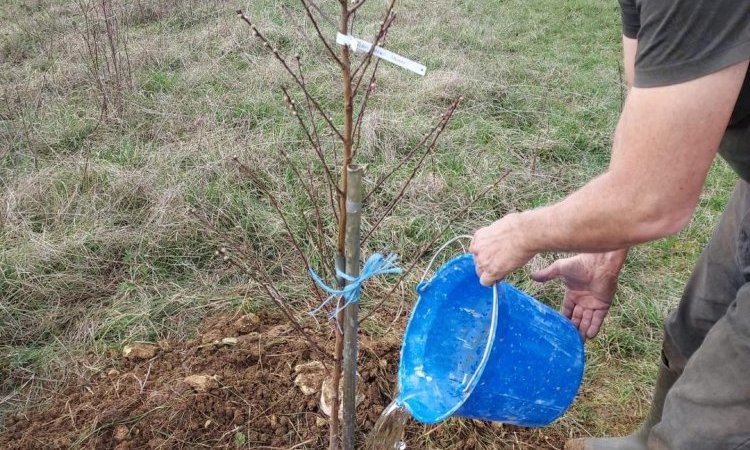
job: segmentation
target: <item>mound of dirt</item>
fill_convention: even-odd
[[[320,392],[325,376],[322,361],[291,328],[277,317],[248,315],[238,318],[221,317],[211,320],[197,338],[182,342],[160,341],[158,345],[134,344],[127,346],[115,365],[85,380],[78,380],[44,405],[6,417],[5,429],[0,435],[0,449],[85,448],[90,449],[255,448],[323,448],[327,447],[328,417],[321,411]],[[361,390],[357,416],[362,441],[394,394],[399,342],[392,339],[373,340],[363,336],[360,351]],[[509,427],[495,427],[471,421],[460,421],[460,425],[442,431],[413,425],[406,436],[410,448],[436,447],[444,448],[516,448],[493,445],[510,436],[518,443],[519,436],[530,432]],[[532,433],[527,448],[561,448],[560,438]],[[324,330],[314,334],[318,342],[330,349],[333,340]]]

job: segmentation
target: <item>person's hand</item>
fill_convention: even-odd
[[[527,263],[536,253],[526,245],[528,240],[526,234],[533,231],[527,230],[520,226],[518,214],[509,214],[490,225],[476,231],[473,237],[470,250],[473,255],[477,274],[483,286],[491,286],[502,279],[509,273]]]
[[[559,278],[565,286],[565,290],[562,309],[563,314],[570,319],[578,329],[582,339],[592,338],[596,336],[609,310],[617,285],[618,276],[624,262],[626,251],[621,251],[593,254],[582,254],[569,258],[557,260],[546,268],[536,272],[531,275],[534,280],[544,282]]]

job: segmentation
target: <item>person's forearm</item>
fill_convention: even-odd
[[[693,208],[670,203],[668,192],[649,192],[650,188],[637,181],[637,176],[629,180],[618,177],[608,172],[595,179],[559,203],[517,214],[517,225],[530,232],[524,233],[528,240],[526,246],[536,252],[549,251],[602,252],[622,249],[678,232],[689,221]]]

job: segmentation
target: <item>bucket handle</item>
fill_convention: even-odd
[[[497,327],[497,321],[499,304],[497,283],[492,285],[493,291],[493,308],[491,316],[492,318],[489,332],[489,336],[482,355],[483,365],[488,360],[490,351],[491,351]],[[451,244],[462,239],[467,239],[470,241],[474,238],[469,235],[458,235],[444,243],[435,253],[429,262],[420,280],[419,285],[425,285],[425,278],[435,262],[439,254],[447,248]],[[481,374],[482,370],[476,370],[464,389],[464,393],[468,392],[473,386],[476,378]],[[465,254],[467,251],[462,246]]]
[[[419,283],[423,283],[429,271],[430,271],[438,256],[451,244],[462,239],[467,239],[470,241],[474,238],[469,235],[458,235],[449,240],[442,244],[440,248],[434,254],[429,262],[427,267],[423,273]],[[462,248],[464,251],[464,253],[467,253],[465,249],[462,244]]]

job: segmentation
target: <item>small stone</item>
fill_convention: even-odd
[[[158,347],[148,344],[134,344],[132,345],[127,345],[123,348],[122,355],[127,358],[132,359],[149,359],[154,357],[156,353]]]
[[[319,416],[317,417],[316,418],[316,422],[315,422],[318,427],[321,427],[326,425],[328,421],[324,418]]]
[[[297,386],[304,395],[312,395],[320,391],[323,378],[323,374],[309,373],[305,373],[297,375],[294,380],[295,385]]]
[[[285,324],[281,324],[273,327],[266,332],[265,335],[268,338],[272,338],[282,336],[288,334],[293,328],[289,325]]]
[[[211,425],[212,421],[213,420],[209,419],[204,423],[203,428],[206,429]]]
[[[129,429],[124,425],[119,425],[114,429],[113,433],[113,437],[115,441],[119,442],[124,441],[127,437],[129,433]]]
[[[238,344],[249,344],[254,343],[257,347],[257,343],[260,339],[260,334],[256,332],[250,332],[252,333],[245,334],[237,337]]]
[[[213,388],[218,387],[218,377],[214,375],[213,376],[205,375],[192,375],[183,379],[183,382],[187,384],[193,388],[197,392],[205,392]]]
[[[106,374],[109,379],[113,379],[119,376],[120,374],[120,373],[117,369],[113,368],[110,368],[107,372]]]
[[[310,362],[299,364],[294,368],[294,372],[298,374],[294,380],[295,385],[301,390],[304,395],[312,395],[320,391],[322,382],[325,375],[325,366],[319,361],[310,361]]]
[[[246,334],[257,330],[260,320],[256,314],[249,313],[242,316],[234,322],[234,326],[238,333]]]
[[[322,382],[320,401],[320,408],[323,413],[330,417],[331,415],[331,409],[333,394],[333,384],[331,378],[327,378]],[[357,392],[355,396],[355,406],[358,405],[364,401],[363,383],[359,374],[357,374],[358,381],[357,384]],[[339,399],[340,403],[338,413],[340,419],[343,420],[343,379],[339,384]]]

